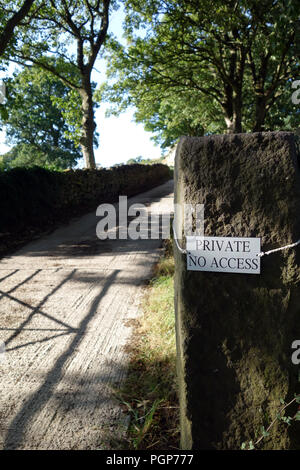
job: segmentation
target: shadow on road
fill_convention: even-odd
[[[35,417],[45,405],[53,394],[55,389],[61,378],[64,365],[79,345],[83,339],[88,326],[98,308],[101,301],[107,293],[109,288],[118,275],[118,270],[114,270],[107,278],[105,283],[96,297],[95,297],[89,310],[74,333],[74,337],[66,351],[57,359],[53,367],[46,375],[41,386],[31,395],[30,395],[22,405],[19,411],[12,421],[7,433],[4,444],[4,449],[16,449],[21,445],[23,436],[27,429],[34,420]],[[68,276],[69,280],[74,273]]]

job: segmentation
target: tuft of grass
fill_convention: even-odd
[[[124,411],[130,415],[131,420],[127,436],[127,448],[136,450],[141,449],[166,450],[179,448],[179,411],[176,380],[176,356],[173,277],[174,271],[174,261],[171,251],[171,241],[166,241],[165,246],[165,254],[155,267],[153,277],[146,289],[144,299],[142,304],[143,314],[135,324],[132,341],[129,347],[131,358],[127,379],[118,393],[118,397],[124,407]]]
[[[155,281],[160,279],[161,278],[166,278],[173,277],[174,273],[174,261],[173,257],[165,257],[160,260],[160,261],[155,267],[155,276],[152,281],[153,282],[155,286]]]

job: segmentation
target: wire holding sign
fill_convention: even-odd
[[[299,244],[300,246],[300,239],[294,243],[290,244],[287,245],[282,247],[270,250],[266,252],[262,252],[257,256],[261,257],[272,254],[277,252],[286,250],[297,247]]]
[[[174,238],[176,245],[178,249],[181,253],[186,254],[187,252],[187,250],[186,250],[181,247],[180,246],[178,242],[177,233],[176,233],[174,221],[173,222],[173,230]]]

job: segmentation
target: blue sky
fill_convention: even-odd
[[[110,104],[104,103],[96,111],[96,117],[97,130],[100,135],[99,146],[95,151],[96,162],[104,167],[111,166],[117,163],[125,163],[128,159],[137,157],[141,155],[146,158],[159,158],[161,155],[161,149],[150,140],[152,134],[144,131],[143,125],[134,123],[133,118],[134,110],[130,109],[123,113],[118,117],[105,117],[105,112]],[[122,37],[122,23],[124,16],[121,8],[111,15],[109,31],[113,33],[120,41]],[[93,74],[93,80],[99,84],[105,80],[105,65],[103,60],[98,60],[96,64],[96,70]],[[0,155],[10,149],[5,143],[5,135],[2,131],[0,134]]]

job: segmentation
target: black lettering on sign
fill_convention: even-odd
[[[230,241],[229,242],[228,240],[227,245],[225,249],[225,253],[226,251],[230,251],[233,252],[234,251],[232,245]]]
[[[196,267],[198,263],[199,268],[200,267],[205,267],[206,263],[206,259],[202,256],[198,257],[199,256],[194,256],[190,254],[188,254],[189,266],[194,266]]]
[[[258,269],[258,260],[257,259],[253,259],[252,262],[252,266],[253,264],[254,269]]]
[[[251,263],[251,259],[247,259],[249,258],[245,259],[245,269],[247,270],[252,268]]]
[[[202,256],[198,257],[198,265],[201,267],[205,267],[206,263],[206,259]]]
[[[209,252],[210,251],[209,244],[210,243],[209,240],[204,240],[203,246],[203,250],[206,250],[206,248]]]
[[[190,253],[188,256],[189,262],[189,266],[195,266],[197,265],[197,261],[196,256],[194,258]]]
[[[235,258],[230,258],[228,261],[228,265],[230,269],[234,269],[236,268],[236,264],[233,265],[234,262],[235,264],[236,260]]]
[[[226,269],[227,267],[227,258],[224,257],[220,259],[220,266],[222,269]],[[223,260],[225,260],[225,263],[223,263]]]
[[[216,244],[220,252],[222,250],[224,243],[224,241],[222,241],[216,240]]]

